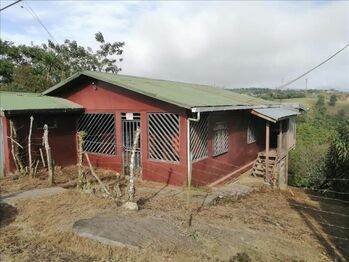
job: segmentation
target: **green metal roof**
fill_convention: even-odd
[[[170,81],[123,75],[90,71],[84,71],[75,74],[67,79],[63,81],[43,92],[43,94],[49,94],[53,95],[68,83],[82,76],[86,76],[118,86],[138,93],[188,109],[200,107],[213,107],[236,106],[247,106],[251,107],[255,106],[268,105],[272,104],[272,102],[257,98],[233,92],[225,89],[204,85]]]
[[[41,94],[33,93],[7,92],[0,92],[0,112],[3,112],[7,114],[15,114],[40,111],[43,112],[57,112],[76,111],[83,110],[83,107],[75,103],[65,99],[61,98],[46,96]]]

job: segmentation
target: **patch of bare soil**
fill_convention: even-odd
[[[141,210],[131,215],[137,217],[151,216],[160,218],[171,226],[177,227],[189,241],[185,246],[174,243],[169,244],[158,241],[138,250],[109,246],[76,235],[71,228],[77,220],[92,218],[104,214],[109,216],[121,214],[125,215],[125,211],[113,201],[94,195],[90,195],[71,190],[58,195],[45,198],[29,200],[18,203],[15,210],[1,205],[0,252],[3,261],[166,261],[309,261],[330,261],[335,259],[344,261],[349,258],[346,249],[348,242],[343,239],[349,238],[347,216],[336,217],[333,213],[349,214],[348,205],[340,202],[315,199],[300,190],[295,190],[293,195],[267,189],[252,194],[239,200],[223,199],[213,206],[202,206],[197,200],[190,209],[186,209],[186,200],[180,189],[165,192],[165,187],[158,186],[154,191],[146,182],[144,189],[139,182],[137,196]],[[324,223],[334,224],[342,228],[327,227]],[[323,214],[317,210],[332,212]]]

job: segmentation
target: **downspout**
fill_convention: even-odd
[[[192,178],[192,164],[191,153],[190,146],[191,148],[190,139],[190,121],[192,121],[196,122],[200,121],[200,112],[197,112],[196,114],[196,118],[192,118],[188,117],[187,120],[187,185],[188,189],[187,194],[187,204],[189,208],[190,197],[190,193]]]

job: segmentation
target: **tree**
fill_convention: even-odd
[[[338,192],[349,192],[349,136],[349,120],[347,120],[337,128],[336,133],[331,142],[328,152],[327,152],[325,173],[326,178],[324,186]]]
[[[321,107],[325,105],[325,97],[323,95],[319,95],[318,98],[317,103],[316,101],[316,106],[319,107]]]
[[[0,75],[0,90],[25,91],[40,92],[79,71],[86,70],[106,72],[117,74],[122,68],[117,64],[122,61],[121,56],[123,52],[124,42],[117,42],[110,43],[105,41],[102,32],[97,32],[94,37],[99,44],[99,48],[95,52],[89,47],[80,46],[76,41],[65,40],[63,44],[54,43],[48,39],[48,44],[26,46],[28,45],[16,45],[9,41],[4,41],[0,39]]]
[[[335,105],[337,101],[337,96],[334,94],[333,93],[330,97],[329,105],[331,106],[335,106]]]

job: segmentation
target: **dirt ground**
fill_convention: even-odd
[[[194,201],[190,209],[186,209],[186,200],[182,194],[169,196],[161,193],[162,185],[138,183],[137,198],[140,210],[131,215],[142,217],[146,216],[159,217],[180,231],[187,239],[186,244],[154,242],[139,250],[109,246],[76,235],[72,229],[74,223],[81,219],[91,218],[103,214],[125,215],[125,211],[113,201],[95,195],[78,192],[74,187],[61,194],[44,198],[21,201],[14,207],[4,204],[0,205],[0,261],[334,261],[345,261],[349,259],[348,247],[349,243],[349,212],[348,203],[320,198],[297,189],[292,189],[292,194],[266,188],[238,200],[223,198],[213,206],[202,206],[199,201]],[[46,185],[43,179],[19,178],[14,180],[1,178],[0,185],[2,192],[13,192]],[[76,175],[68,172],[61,177],[63,184]],[[179,193],[183,189],[177,188]],[[146,190],[141,190],[143,186]]]

